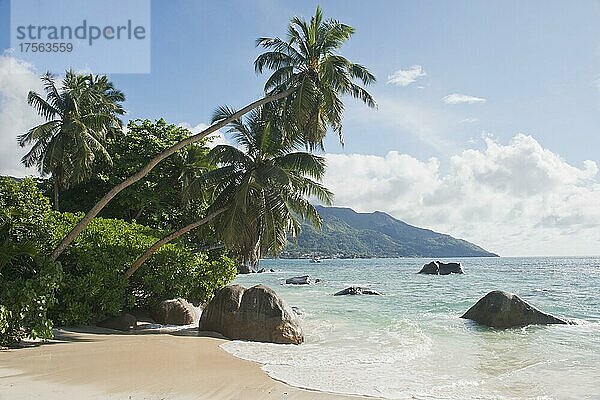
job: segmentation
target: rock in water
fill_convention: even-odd
[[[219,291],[203,311],[199,324],[199,331],[214,331],[232,339],[269,342],[284,344],[300,344],[304,341],[303,333],[296,315],[290,307],[271,289],[262,285],[258,285],[246,290],[242,285],[233,285],[224,288]]]
[[[461,318],[470,319],[480,324],[497,328],[505,328],[530,325],[535,324],[567,324],[568,322],[543,312],[519,298],[516,294],[509,293],[501,291],[492,291],[482,298],[464,314]]]
[[[180,298],[169,300],[163,301],[157,306],[152,315],[155,321],[161,324],[178,325],[185,325],[192,324],[197,318],[197,312],[193,305],[184,299]]]
[[[464,270],[462,264],[453,262],[449,263],[445,263],[438,261],[434,261],[424,265],[418,274],[420,274],[448,275],[452,273],[463,274]]]
[[[351,286],[334,294],[334,296],[347,295],[380,295],[382,294],[372,289],[356,286]]]
[[[105,328],[117,330],[122,331],[130,331],[136,329],[137,323],[137,319],[134,315],[127,313],[121,313],[120,315],[106,319],[98,323],[97,322],[97,326]]]
[[[308,284],[310,283],[310,279],[308,275],[306,276],[304,276],[294,277],[286,279],[286,284],[293,284],[297,285]]]

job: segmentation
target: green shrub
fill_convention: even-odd
[[[64,270],[64,280],[58,293],[59,301],[52,314],[62,325],[83,325],[96,322],[108,316],[117,314],[121,310],[137,307],[150,308],[163,300],[176,297],[183,297],[196,302],[205,301],[213,292],[226,284],[235,277],[235,267],[232,261],[224,257],[214,261],[208,261],[205,254],[194,254],[181,245],[172,243],[165,245],[137,271],[128,282],[123,278],[124,273],[134,260],[156,241],[160,236],[159,232],[145,226],[120,220],[96,218],[63,254],[60,259]],[[56,232],[58,237],[62,237],[76,222],[81,215],[65,214],[56,214]]]
[[[24,337],[47,339],[52,338],[52,322],[47,315],[48,308],[55,304],[55,290],[60,282],[61,274],[60,264],[53,262],[46,258],[39,255],[38,250],[29,243],[15,244],[4,240],[0,253],[0,345],[5,346],[19,341]]]
[[[55,302],[55,291],[61,279],[61,268],[59,263],[52,262],[44,255],[51,245],[51,234],[49,216],[51,212],[50,202],[39,191],[34,181],[29,178],[19,182],[9,178],[0,177],[0,345],[7,345],[15,343],[25,337],[47,339],[52,338],[52,323],[47,316],[47,311]]]
[[[131,283],[137,294],[137,305],[146,308],[152,308],[158,302],[168,298],[183,297],[197,304],[204,303],[210,299],[216,291],[226,285],[235,278],[237,272],[234,261],[224,256],[214,261],[208,261],[205,254],[193,254],[177,246],[168,244],[143,265],[132,277]]]
[[[196,302],[204,302],[217,290],[233,279],[236,273],[234,263],[225,257],[210,261],[204,253],[193,254],[183,243],[172,243],[165,245],[155,254],[127,281],[123,277],[126,270],[136,258],[161,237],[165,233],[146,226],[114,219],[95,218],[59,258],[60,264],[51,262],[45,257],[83,215],[52,211],[48,199],[41,194],[33,180],[27,179],[20,182],[0,177],[0,221],[5,233],[0,239],[7,241],[0,252],[0,260],[8,260],[0,270],[0,333],[5,337],[19,338],[28,335],[45,338],[50,337],[52,325],[45,312],[56,323],[62,325],[86,325],[135,307],[149,308],[168,298],[183,297]]]

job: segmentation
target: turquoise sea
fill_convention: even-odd
[[[392,399],[600,399],[600,257],[582,257],[578,258],[477,258],[451,259],[463,263],[466,274],[443,276],[421,275],[416,273],[429,259],[379,259],[323,260],[318,264],[303,260],[263,260],[260,267],[273,268],[277,272],[240,276],[234,281],[247,287],[261,283],[274,288],[289,304],[301,308],[305,343],[299,346],[232,341],[222,345],[225,350],[239,357],[259,362],[270,376],[294,386],[339,393],[367,395]],[[482,296],[495,289],[512,292],[544,311],[575,321],[576,325],[534,326],[504,330],[482,327],[459,317]],[[351,285],[367,286],[382,292],[384,296],[331,296],[337,291]],[[305,275],[322,279],[323,283],[307,286],[284,285],[286,277]]]

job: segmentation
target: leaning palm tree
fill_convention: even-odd
[[[61,89],[57,87],[54,77],[49,73],[41,77],[44,84],[45,98],[32,90],[28,96],[28,101],[46,121],[18,137],[18,143],[23,147],[32,144],[30,151],[22,158],[22,162],[28,167],[36,166],[40,175],[52,175],[55,209],[59,210],[59,192],[85,180],[91,175],[94,164],[101,162],[111,163],[111,159],[105,147],[105,140],[121,130],[121,122],[117,116],[125,114],[120,102],[124,101],[123,93],[115,89],[105,76],[79,75],[67,70]]]
[[[305,152],[296,151],[297,143],[288,139],[293,136],[282,129],[284,125],[274,119],[273,107],[266,106],[251,112],[246,121],[236,120],[229,125],[229,132],[241,149],[228,145],[215,146],[207,156],[218,168],[206,172],[188,187],[192,197],[200,193],[211,193],[212,203],[204,218],[174,232],[157,242],[135,261],[125,274],[127,279],[154,253],[163,245],[202,225],[214,220],[217,233],[222,241],[238,254],[243,262],[247,262],[255,266],[262,255],[279,253],[287,243],[288,235],[296,237],[300,228],[299,218],[305,219],[319,228],[321,219],[314,206],[309,202],[309,198],[314,198],[326,204],[331,204],[332,193],[319,183],[325,172],[325,160],[321,157]],[[222,107],[217,113],[216,119],[227,119],[237,111]]]
[[[176,144],[169,149],[157,155],[139,171],[110,190],[62,240],[52,254],[52,258],[56,260],[64,250],[91,221],[116,195],[148,174],[158,163],[192,143],[196,142],[263,105],[285,99],[281,104],[281,114],[285,115],[289,125],[296,125],[290,131],[303,132],[303,138],[309,148],[322,147],[322,140],[328,126],[338,133],[342,139],[342,124],[343,104],[339,96],[350,95],[361,100],[371,107],[375,107],[375,102],[365,89],[355,83],[355,79],[366,85],[373,83],[375,78],[365,67],[351,62],[337,53],[354,32],[353,28],[334,20],[323,20],[322,10],[318,7],[316,13],[309,22],[298,18],[291,19],[287,40],[261,38],[257,44],[269,50],[255,60],[255,69],[259,73],[266,69],[273,71],[265,86],[265,96],[223,119],[214,121],[209,128]],[[312,128],[302,130],[297,128]]]

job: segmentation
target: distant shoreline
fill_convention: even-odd
[[[464,255],[424,256],[408,256],[386,255],[364,255],[334,256],[321,254],[317,252],[313,255],[320,257],[321,260],[330,259],[392,259],[396,258],[401,259],[446,259],[469,258],[494,258],[503,257],[497,254],[489,255]],[[264,259],[304,259],[309,260],[313,256],[294,256],[296,255],[284,256],[280,255],[279,257],[270,257]]]

